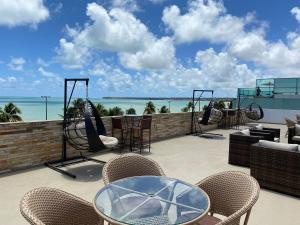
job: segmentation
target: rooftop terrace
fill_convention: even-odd
[[[193,184],[202,179],[216,172],[228,170],[236,170],[250,173],[248,168],[229,165],[228,158],[229,134],[236,130],[217,130],[216,132],[224,134],[224,138],[207,139],[194,136],[184,136],[156,142],[152,146],[151,154],[144,153],[144,155],[153,159],[159,163],[169,177],[175,177]],[[0,176],[0,197],[1,201],[0,208],[0,223],[8,225],[24,225],[28,224],[22,217],[19,211],[19,204],[20,200],[25,193],[33,188],[42,187],[53,187],[58,188],[79,196],[91,202],[92,202],[97,191],[104,185],[101,176],[101,165],[92,163],[85,163],[68,167],[68,169],[77,174],[78,178],[75,180],[55,172],[43,166],[17,172],[8,173]],[[293,225],[299,221],[300,199],[268,190],[262,189],[258,201],[254,207],[250,216],[249,225]],[[286,130],[286,126],[269,124],[268,127],[281,128],[281,142],[288,142],[284,135]],[[111,152],[94,157],[103,160],[108,160],[117,154],[117,152]]]

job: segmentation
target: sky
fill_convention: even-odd
[[[0,0],[0,96],[38,96],[45,95],[63,97],[63,78],[90,78],[89,95],[93,97],[114,96],[147,97],[181,97],[192,96],[192,89],[213,89],[216,96],[235,97],[238,87],[254,87],[256,78],[300,77],[300,2],[295,0],[278,0],[274,1],[264,0],[225,0],[221,1],[211,0],[98,0],[94,1],[52,0]]]

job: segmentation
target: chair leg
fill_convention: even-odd
[[[143,130],[141,130],[140,133],[140,141],[139,146],[140,144],[139,148],[140,146],[140,155],[142,153],[143,141]]]
[[[244,219],[244,224],[242,225],[247,225],[248,223],[249,217],[251,212],[251,208],[246,214],[245,221]]]
[[[151,130],[149,130],[149,151],[150,153],[151,143]]]

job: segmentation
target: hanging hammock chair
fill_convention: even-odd
[[[203,115],[203,117],[198,119],[198,122],[203,125],[209,125],[218,123],[222,120],[223,116],[223,114],[220,110],[213,108],[213,104],[211,101],[208,106],[205,109]]]
[[[204,109],[203,117],[198,119],[199,135],[201,137],[210,138],[214,136],[224,136],[221,134],[205,132],[202,128],[201,125],[211,125],[219,123],[222,119],[223,118],[223,114],[221,111],[214,108],[213,107],[213,102],[211,101],[208,106]]]
[[[263,118],[264,118],[264,113],[262,108],[256,103],[251,103],[245,110],[245,115],[248,119],[252,120],[257,121]]]
[[[84,108],[75,109],[73,113],[68,113],[67,116],[66,124],[64,132],[67,140],[70,145],[77,150],[82,151],[97,152],[106,149],[114,148],[118,143],[118,139],[114,137],[108,137],[105,128],[100,116],[92,102],[90,100],[86,100]],[[96,129],[95,127],[91,117],[94,117],[95,121]]]

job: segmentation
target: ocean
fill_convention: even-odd
[[[8,97],[0,97],[0,107],[2,107],[9,102],[13,102],[15,104],[21,109],[22,113],[21,115],[24,121],[38,121],[45,120],[45,100],[39,97]],[[102,103],[107,109],[116,106],[120,107],[125,113],[125,110],[132,107],[136,109],[136,114],[142,114],[144,110],[146,104],[149,100],[120,99],[99,99],[91,98],[90,100],[94,103]],[[48,120],[52,120],[61,119],[60,115],[63,114],[63,98],[56,97],[52,97],[48,99]],[[180,112],[182,108],[187,105],[188,101],[180,100],[170,100],[172,101],[164,100],[151,100],[154,104],[157,110],[160,109],[164,104],[168,108],[170,102],[170,107],[171,113]],[[205,105],[206,103],[202,101],[201,105]]]

